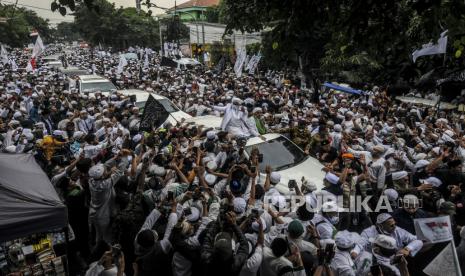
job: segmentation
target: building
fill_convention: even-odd
[[[179,15],[180,20],[184,22],[202,21],[206,21],[206,17],[205,14],[206,10],[210,7],[217,6],[221,0],[190,0],[186,2],[171,8],[171,9],[167,10],[167,14],[172,15],[176,14]]]

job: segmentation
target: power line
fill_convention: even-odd
[[[19,3],[15,5],[26,7],[31,8],[42,10],[43,10],[51,12],[54,12],[50,10],[52,9],[50,9],[29,5]],[[0,3],[4,3],[3,2],[10,4],[16,4],[13,2],[2,0],[1,0]]]

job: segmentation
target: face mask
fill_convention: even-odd
[[[332,217],[327,218],[329,219],[329,220],[332,225],[336,225],[339,221],[339,217],[338,216],[334,216]]]

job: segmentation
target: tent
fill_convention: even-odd
[[[345,92],[346,93],[359,95],[363,95],[364,93],[363,91],[354,89],[350,87],[346,87],[338,85],[331,83],[326,82],[322,85],[328,88],[333,89],[339,91]]]
[[[61,230],[67,227],[67,210],[47,176],[36,162],[32,154],[0,154],[0,242],[8,241],[13,239],[27,236],[36,233],[41,233],[56,230]]]

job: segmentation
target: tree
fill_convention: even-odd
[[[0,23],[0,42],[4,43],[13,47],[21,47],[32,41],[29,35],[32,30],[37,30],[45,42],[50,41],[50,37],[51,31],[48,25],[48,21],[40,17],[33,11],[28,10],[24,8],[18,8],[13,5],[0,5],[0,17],[4,17],[8,18],[7,23]]]
[[[55,38],[58,40],[65,41],[75,41],[79,40],[80,36],[76,29],[76,25],[72,22],[62,22],[57,25],[57,26],[55,34]]]
[[[117,49],[127,48],[132,45],[159,47],[159,41],[158,32],[159,24],[150,16],[146,12],[142,11],[138,14],[136,8],[115,8],[115,5],[105,0],[97,0],[93,2],[93,7],[91,10],[87,5],[81,4],[76,7],[75,16],[74,27],[81,35],[84,39],[95,45],[100,44],[113,47]]]

